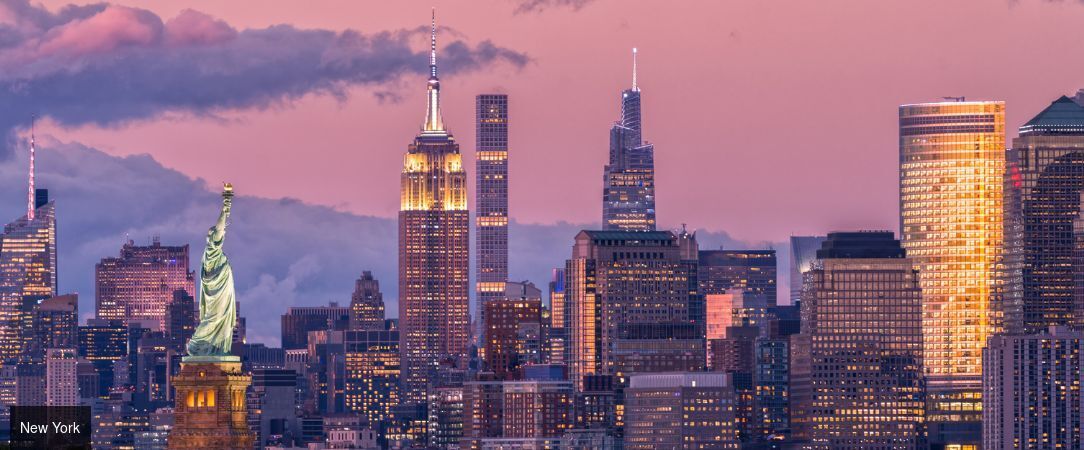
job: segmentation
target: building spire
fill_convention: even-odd
[[[633,66],[632,89],[634,91],[639,91],[637,80],[637,52],[638,54],[637,48],[634,47],[632,50],[633,60]]]
[[[439,104],[439,93],[440,87],[437,73],[436,52],[436,39],[435,6],[432,11],[431,34],[430,75],[427,84],[427,94],[428,102],[427,113],[423,133],[444,133],[444,129]]]
[[[35,215],[35,152],[35,135],[34,130],[36,119],[36,115],[32,116],[31,133],[29,152],[28,194],[27,213],[27,217],[28,221],[34,219]]]

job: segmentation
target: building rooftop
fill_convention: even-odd
[[[1084,134],[1084,107],[1072,99],[1063,95],[1018,129],[1021,135]]]

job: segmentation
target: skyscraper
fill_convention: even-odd
[[[281,341],[283,349],[302,349],[308,347],[309,331],[334,330],[346,330],[349,326],[350,308],[341,306],[332,301],[328,306],[302,307],[290,307],[281,317]]]
[[[1084,101],[1084,94],[1078,94],[1076,100],[1062,96],[1021,127],[1006,157],[1005,204],[1005,283],[1002,307],[1004,314],[1004,328],[1011,332],[1037,333],[1052,325],[1068,325],[1072,319],[1074,267],[1072,263],[1074,243],[1072,226],[1080,211],[1080,193],[1084,188],[1084,108],[1076,102]]]
[[[981,351],[989,334],[996,331],[998,319],[992,308],[998,286],[998,269],[1003,241],[1002,198],[1005,164],[1005,104],[998,101],[954,101],[899,106],[900,194],[900,224],[902,245],[919,269],[923,296],[923,331],[926,371],[928,379],[930,434],[931,444],[976,445],[981,439]]]
[[[484,321],[484,310],[482,306],[485,302],[503,297],[508,273],[508,96],[501,94],[483,94],[476,97],[476,172],[477,176],[475,221],[476,231],[476,276],[477,310]],[[483,324],[478,330],[485,329]]]
[[[874,448],[921,449],[925,402],[923,390],[922,357],[922,299],[918,271],[891,232],[836,232],[828,235],[810,272],[810,288],[803,294],[802,307],[809,310],[807,323],[801,329],[812,338],[812,448],[828,450],[865,449]]]
[[[984,369],[983,448],[989,450],[1044,449],[1075,449],[1084,448],[1081,430],[1084,405],[1080,389],[1084,378],[1084,331],[1062,326],[1051,326],[1047,331],[1028,335],[1000,335],[992,336],[984,353]]]
[[[651,353],[650,359],[660,362],[676,361],[687,355],[684,348],[673,348],[681,354],[662,355],[652,351],[651,346],[664,343],[682,343],[698,330],[690,314],[690,305],[697,295],[695,285],[695,267],[696,243],[695,238],[683,239],[671,232],[592,231],[587,229],[576,236],[571,259],[566,262],[566,298],[570,327],[570,356],[571,380],[582,390],[584,375],[601,374],[616,374],[620,367],[619,354],[629,357]],[[623,344],[636,344],[632,349]],[[699,359],[702,367],[703,356],[701,352]]]
[[[399,312],[403,355],[404,397],[407,403],[420,403],[426,400],[426,386],[432,372],[441,360],[459,360],[465,357],[469,334],[469,213],[467,207],[467,181],[458,144],[444,126],[440,109],[440,84],[437,73],[435,15],[431,37],[430,74],[427,84],[428,100],[427,114],[422,130],[408,148],[401,177],[401,209],[399,215]]]
[[[27,213],[7,224],[0,239],[0,361],[10,361],[18,358],[26,337],[22,335],[23,299],[29,297],[45,298],[57,295],[57,268],[55,204],[49,200],[47,190],[35,188],[34,160],[35,156],[35,142],[32,134],[30,145],[30,162]]]
[[[604,169],[603,184],[603,230],[615,230],[654,231],[656,226],[654,158],[654,148],[652,144],[643,142],[642,137],[641,102],[641,92],[637,84],[636,69],[636,58],[637,50],[633,48],[633,78],[632,87],[622,91],[621,110],[621,118],[611,127],[610,134],[609,160]]]
[[[630,386],[626,391],[627,411],[624,441],[624,448],[632,450],[677,449],[741,449],[736,432],[734,388],[730,374],[714,373],[686,373],[676,372],[632,375]]]
[[[800,298],[804,273],[808,271],[816,255],[816,250],[818,250],[826,238],[825,236],[790,236],[791,253],[790,286],[790,298],[792,306]]]
[[[157,330],[165,330],[167,305],[172,301],[175,290],[195,292],[193,275],[189,268],[189,248],[187,244],[182,246],[163,246],[155,237],[150,246],[137,246],[130,240],[122,246],[118,257],[103,258],[95,267],[96,295],[96,317],[102,319],[115,319],[119,320],[148,319],[158,324]]]
[[[350,314],[350,329],[356,330],[369,329],[380,329],[384,327],[385,313],[385,307],[382,294],[379,287],[379,282],[375,279],[370,271],[364,271],[361,277],[356,280],[355,289],[351,297]]]
[[[77,353],[74,348],[54,349],[56,348],[47,349],[46,358],[46,405],[51,406],[74,406],[79,404],[79,394],[76,380],[77,358]]]

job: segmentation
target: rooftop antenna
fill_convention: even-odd
[[[637,55],[638,51],[635,47],[632,49],[633,61],[633,66],[632,89],[634,91],[639,91],[638,87],[637,78]]]
[[[29,161],[28,190],[27,218],[29,222],[35,219],[35,151],[35,130],[36,114],[32,116],[30,145],[29,150]]]

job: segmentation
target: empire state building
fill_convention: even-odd
[[[426,387],[431,377],[441,364],[457,362],[465,357],[469,334],[469,213],[467,207],[467,178],[458,144],[444,126],[440,109],[440,88],[436,60],[436,31],[434,14],[432,29],[430,61],[430,75],[427,82],[427,108],[424,124],[405,154],[401,178],[401,207],[399,215],[399,306],[404,396],[407,403],[420,403],[426,400]]]

